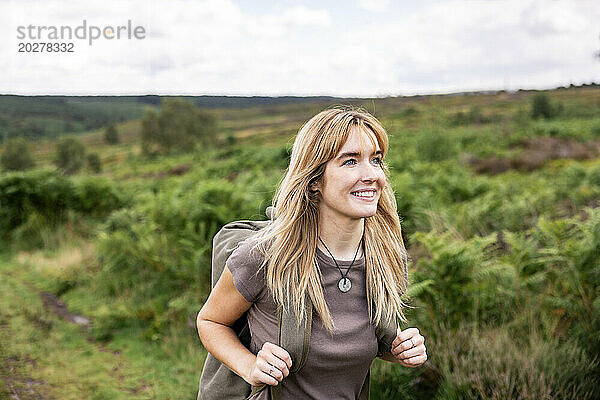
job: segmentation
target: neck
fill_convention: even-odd
[[[364,218],[341,221],[321,214],[319,216],[319,235],[329,250],[337,260],[344,261],[351,261],[356,253],[357,249],[362,238],[364,222]],[[317,245],[325,254],[329,254],[321,242],[317,239]],[[362,245],[355,258],[359,259],[362,255]]]

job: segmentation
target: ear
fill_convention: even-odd
[[[309,191],[313,192],[311,193],[316,193],[320,192],[321,188],[321,186],[320,181],[315,181],[309,185]]]

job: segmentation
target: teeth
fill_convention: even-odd
[[[373,191],[367,191],[363,192],[357,192],[351,193],[354,195],[360,197],[373,197],[375,192]]]

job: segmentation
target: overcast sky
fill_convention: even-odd
[[[398,1],[376,0],[337,1],[145,0],[59,1],[50,0],[0,0],[0,94],[130,94],[299,95],[374,96],[444,93],[461,91],[530,88],[551,88],[572,83],[600,82],[600,60],[593,55],[600,50],[600,6],[598,1]],[[116,29],[131,21],[132,27],[142,26],[144,39],[97,39],[90,45],[88,39],[18,38],[18,27],[38,26],[81,27],[85,19],[87,26]],[[18,52],[19,46],[36,42],[73,43],[73,53],[42,53]]]

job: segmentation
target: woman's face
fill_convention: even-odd
[[[323,217],[341,220],[346,219],[358,219],[371,216],[376,213],[378,201],[386,181],[385,175],[381,165],[382,153],[372,132],[355,128],[350,133],[346,142],[337,155],[327,163],[323,177],[315,186],[320,192],[319,212]]]

